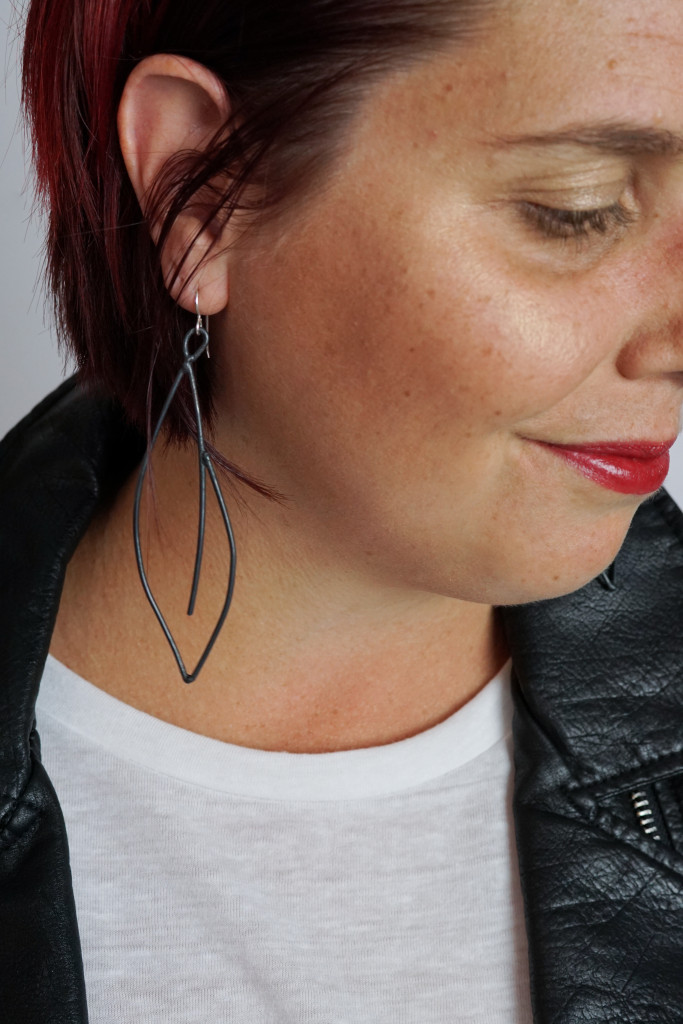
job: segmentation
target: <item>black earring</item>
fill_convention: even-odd
[[[235,579],[236,551],[233,530],[212,460],[205,447],[201,414],[194,370],[194,364],[206,350],[208,357],[209,335],[199,312],[198,292],[195,298],[197,317],[196,326],[190,329],[183,340],[183,362],[164,404],[149,445],[141,464],[135,496],[133,529],[135,549],[138,569],[143,588],[172,650],[184,681],[189,684],[195,680],[208,658],[227,616],[232,599]],[[202,654],[192,672],[187,671],[181,655],[164,617],[151,591],[143,563],[140,538],[139,515],[143,485],[151,454],[166,416],[184,375],[189,379],[196,421],[196,438],[199,466],[199,519],[197,545],[193,578],[187,614],[192,615],[195,607],[200,575],[204,544],[206,500],[206,473],[209,475],[225,527],[230,549],[230,568],[226,597],[216,625]],[[194,340],[197,347],[191,352],[190,345]]]
[[[616,580],[615,563],[613,562],[604,572],[597,577],[598,580],[605,590],[609,592],[613,592],[617,590]]]

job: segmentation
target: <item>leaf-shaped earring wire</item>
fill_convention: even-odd
[[[202,421],[194,369],[194,364],[206,350],[208,355],[209,336],[199,312],[199,300],[197,291],[195,299],[197,318],[196,326],[190,329],[183,340],[184,360],[165,402],[140,468],[135,497],[133,526],[135,550],[139,574],[146,596],[160,624],[173,653],[184,681],[189,684],[195,680],[208,658],[227,616],[232,599],[235,579],[236,551],[233,530],[212,460],[205,447]],[[143,563],[140,537],[139,520],[141,497],[150,457],[173,399],[184,376],[188,376],[194,406],[199,466],[199,517],[197,545],[192,585],[187,614],[191,616],[194,611],[199,583],[204,545],[206,501],[206,474],[208,473],[218,504],[226,531],[230,549],[230,569],[226,597],[216,625],[202,654],[192,672],[187,671],[179,650],[166,621],[151,591]],[[192,341],[196,341],[197,347],[192,351],[190,347]]]

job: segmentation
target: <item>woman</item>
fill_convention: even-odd
[[[2,449],[3,613],[2,1005],[8,1021],[85,1021],[93,1021],[538,1022],[679,1022],[683,1017],[683,795],[681,588],[683,520],[661,487],[679,423],[683,374],[683,25],[677,0],[461,0],[311,0],[305,3],[43,1],[28,10],[24,81],[40,186],[50,207],[49,266],[62,328],[82,371],[6,438]],[[209,489],[196,607],[186,615],[196,565],[199,477]],[[510,809],[509,681],[515,694],[515,844]],[[192,374],[209,456],[198,465]]]

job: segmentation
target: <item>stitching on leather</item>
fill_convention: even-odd
[[[29,788],[32,775],[28,779],[24,788],[14,802],[14,806],[9,817],[0,830],[0,847],[7,849],[28,831],[25,825],[20,831],[12,832],[12,824],[18,812],[24,809],[28,810],[32,817],[31,826],[40,812],[39,802],[36,795],[31,794]]]
[[[589,821],[590,825],[611,838],[624,843],[650,859],[660,866],[664,866],[676,874],[678,878],[683,878],[683,856],[676,851],[660,844],[652,842],[635,828],[630,826],[615,815],[608,808],[596,806],[594,815],[588,816],[585,809],[577,807],[582,813],[583,819]]]
[[[0,814],[0,838],[14,816],[29,785],[33,772],[33,757],[29,751],[28,759],[18,756],[16,748],[13,744],[12,749],[13,758],[12,767],[14,781],[21,780],[18,794],[15,786],[11,789],[2,789],[1,794],[5,805]]]
[[[27,760],[14,741],[11,745],[11,763],[10,767],[11,777],[16,783],[17,777],[21,780],[22,772],[25,777],[23,783],[21,783],[19,793],[16,792],[16,784],[8,789],[4,787],[0,790],[3,804],[6,804],[0,813],[0,831],[4,826],[5,819],[10,820],[14,813],[16,806],[27,786],[32,773],[30,767],[27,771],[26,766],[31,766],[32,758],[30,752]],[[23,748],[25,744],[21,743],[19,747]]]
[[[564,808],[550,807],[541,808],[535,804],[521,804],[524,810],[536,814],[540,812],[575,824],[580,823],[593,829],[612,840],[622,843],[639,854],[645,856],[660,868],[663,866],[674,873],[678,879],[683,880],[683,855],[672,849],[651,841],[637,829],[630,826],[607,808],[596,803],[589,807],[566,794],[568,806]]]
[[[622,771],[618,774],[599,781],[582,783],[577,780],[567,783],[563,783],[559,788],[568,795],[582,791],[585,795],[605,797],[624,791],[634,784],[648,784],[683,773],[683,746],[667,752],[649,761],[636,764],[627,771]],[[661,764],[670,761],[674,762],[669,769],[661,769]],[[650,777],[653,771],[658,774],[654,777]],[[648,777],[640,777],[642,772]]]

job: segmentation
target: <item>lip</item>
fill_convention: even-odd
[[[663,442],[640,441],[622,442],[609,441],[574,445],[560,444],[534,440],[535,444],[542,446],[568,463],[585,477],[606,488],[621,494],[645,495],[657,491],[663,484],[670,467],[670,450],[676,438]]]

